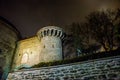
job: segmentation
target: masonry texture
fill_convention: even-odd
[[[18,38],[19,33],[15,28],[14,30],[13,25],[9,24],[6,20],[0,17],[0,80],[1,78],[1,74],[3,78],[6,78],[9,71],[10,71],[12,60],[16,46],[16,41],[18,41],[19,37]]]
[[[39,57],[39,56],[38,52],[42,49],[39,47],[40,42],[37,37],[38,36],[34,36],[34,37],[27,39],[19,41],[17,44],[18,45],[16,49],[16,53],[14,59],[13,67],[23,64],[27,64],[26,63],[29,65],[33,64],[34,66],[35,63],[39,63],[39,61],[41,61]],[[22,57],[25,57],[26,59],[23,58],[22,60]],[[26,54],[25,55],[25,56],[22,55]]]
[[[49,26],[45,27],[41,29],[38,31],[36,36],[32,37],[27,39],[21,40],[17,43],[18,47],[17,46],[16,52],[14,57],[14,61],[12,69],[15,69],[16,70],[22,67],[28,67],[32,66],[41,62],[48,62],[52,61],[61,60],[63,59],[62,52],[62,41],[64,37],[64,33],[62,29],[58,27],[54,26]]]
[[[120,56],[116,56],[118,57],[103,58],[105,59],[92,60],[83,62],[81,62],[70,64],[55,66],[39,68],[34,69],[22,70],[15,72],[13,72],[9,73],[7,80],[109,80],[107,79],[114,80],[120,80]]]

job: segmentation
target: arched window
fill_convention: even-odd
[[[24,53],[21,60],[21,63],[24,64],[28,62],[28,54],[26,53]]]

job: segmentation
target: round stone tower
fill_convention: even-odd
[[[41,43],[41,50],[40,53],[43,54],[39,56],[42,57],[43,61],[46,62],[52,61],[61,60],[63,59],[62,52],[62,41],[65,35],[65,34],[61,28],[54,26],[46,26],[48,27],[43,27],[43,28],[39,30],[37,34],[39,39]]]

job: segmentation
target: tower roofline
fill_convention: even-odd
[[[55,26],[46,26],[48,27],[44,27],[37,32],[38,38],[41,39],[42,37],[49,36],[59,37],[59,38],[63,39],[65,35],[65,33],[62,28]]]
[[[40,31],[48,29],[52,29],[61,30],[63,31],[63,29],[59,27],[55,26],[48,26],[41,28]]]
[[[5,25],[7,26],[4,26],[10,29],[15,32],[18,36],[20,39],[21,37],[21,35],[17,28],[10,22],[6,19],[4,17],[0,16],[0,22],[4,24]]]

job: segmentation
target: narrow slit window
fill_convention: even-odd
[[[45,45],[42,47],[45,48]]]
[[[53,43],[52,46],[53,49],[55,47]]]

